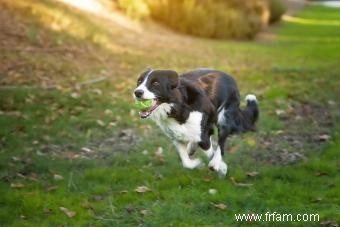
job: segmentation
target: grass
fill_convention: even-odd
[[[170,37],[176,41],[190,42],[190,47],[177,48],[176,44],[166,46],[171,50],[153,49],[146,46],[134,52],[134,45],[129,52],[117,53],[104,45],[93,44],[91,39],[83,39],[65,31],[58,33],[47,28],[40,14],[28,32],[28,38],[36,45],[38,34],[45,33],[48,38],[63,35],[63,44],[54,44],[89,48],[88,56],[82,55],[69,59],[62,53],[54,54],[38,53],[34,54],[5,52],[0,53],[4,59],[28,61],[30,65],[55,62],[61,66],[54,71],[55,83],[60,83],[61,88],[48,90],[33,87],[29,88],[0,89],[0,204],[0,225],[5,226],[162,226],[166,225],[183,226],[227,226],[241,225],[233,218],[235,213],[263,213],[270,212],[300,214],[320,214],[320,222],[252,222],[248,224],[258,225],[317,226],[328,221],[333,224],[340,221],[339,212],[339,156],[340,142],[339,113],[340,51],[338,26],[304,24],[285,22],[275,29],[276,39],[271,41],[244,42],[203,40],[186,37]],[[150,65],[155,67],[172,68],[180,71],[203,66],[214,67],[232,73],[238,81],[242,94],[253,92],[260,97],[261,117],[257,132],[231,138],[228,142],[228,151],[225,158],[230,168],[226,179],[221,179],[205,168],[192,171],[183,169],[169,140],[149,121],[140,121],[133,110],[131,94],[138,72]],[[110,80],[77,89],[72,86],[72,82],[65,84],[63,75],[73,74],[76,82],[84,80],[84,74],[94,75],[105,69],[110,76]],[[340,15],[337,10],[311,5],[298,14],[298,18],[317,19],[327,16],[330,20],[340,20]],[[72,12],[79,25],[84,26],[82,13],[54,4],[51,9]],[[60,206],[76,212],[76,216],[70,217],[61,211]],[[134,190],[139,186],[146,186],[151,190],[140,194]],[[214,204],[226,204],[227,209],[217,209]],[[319,142],[322,135],[331,136],[326,142]],[[160,146],[163,150],[163,157],[154,153]],[[249,171],[255,171],[259,174],[254,177],[246,176]],[[20,12],[13,2],[11,11]],[[208,193],[209,189],[217,189],[216,195]],[[232,181],[251,185],[245,188]],[[99,61],[95,55],[100,55],[107,60]],[[24,20],[33,16],[25,14]],[[297,159],[290,162],[289,156]],[[100,35],[111,37],[108,33]],[[101,31],[103,26],[95,29]],[[111,36],[113,43],[117,40]],[[32,85],[35,81],[26,83]]]

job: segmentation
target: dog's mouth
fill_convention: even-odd
[[[152,102],[152,103],[151,107],[145,110],[139,112],[139,114],[141,118],[145,118],[149,117],[154,110],[162,103],[156,98],[157,99],[153,99]]]

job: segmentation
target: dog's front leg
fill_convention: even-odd
[[[187,145],[187,149],[189,156],[193,156],[195,153],[197,149],[198,145],[196,142],[189,142]]]
[[[187,149],[190,147],[180,142],[176,141],[174,143],[177,149],[177,151],[180,157],[184,168],[193,169],[197,167],[201,164],[201,160],[199,159],[190,159],[189,154],[189,150]]]

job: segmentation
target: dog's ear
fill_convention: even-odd
[[[173,89],[177,87],[179,82],[179,77],[176,71],[171,71],[173,70],[169,71],[168,76],[168,77],[170,84],[171,89]]]

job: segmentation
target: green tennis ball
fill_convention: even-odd
[[[145,110],[147,110],[151,108],[152,106],[152,104],[153,100],[149,99],[151,100],[141,100],[143,101],[136,100],[135,104],[136,108],[137,108],[142,111]]]

